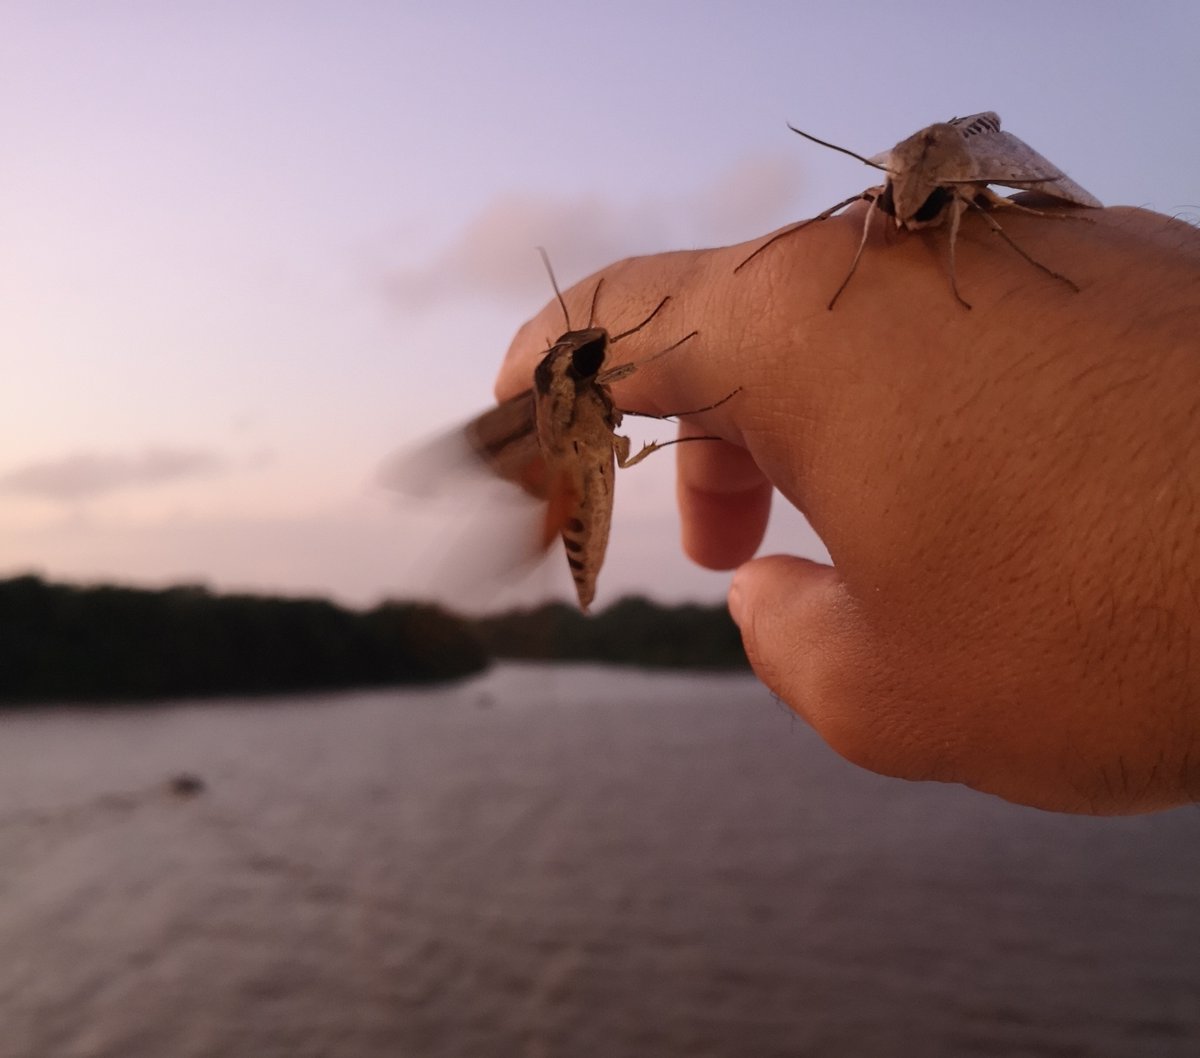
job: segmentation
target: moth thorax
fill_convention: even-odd
[[[560,431],[569,426],[574,417],[578,391],[578,385],[572,376],[572,358],[573,348],[569,345],[561,342],[550,350],[536,368],[534,374],[534,389],[537,400],[536,420],[538,436],[543,448],[557,448]]]

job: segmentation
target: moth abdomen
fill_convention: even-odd
[[[568,566],[578,594],[581,607],[586,609],[594,595],[597,576],[607,538],[608,523],[603,509],[597,509],[597,502],[611,504],[611,495],[599,496],[595,479],[586,474],[583,483],[583,494],[577,499],[561,522],[559,535],[563,545]]]

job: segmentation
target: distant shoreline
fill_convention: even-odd
[[[624,598],[593,617],[561,602],[472,619],[428,603],[389,601],[366,610],[353,610],[323,599],[215,592],[193,585],[157,589],[48,582],[35,574],[0,580],[0,708],[64,702],[99,705],[177,697],[218,697],[436,683],[464,678],[484,670],[494,660],[594,662],[671,669],[738,670],[747,668],[739,634],[723,606],[662,606],[641,597]]]

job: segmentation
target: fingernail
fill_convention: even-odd
[[[735,572],[727,596],[727,606],[733,620],[740,628],[742,623],[742,612],[744,603],[742,587],[739,582],[739,575]]]

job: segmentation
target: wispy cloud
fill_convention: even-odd
[[[722,244],[751,238],[786,220],[786,210],[795,200],[801,184],[801,164],[785,155],[748,159],[730,168],[709,186],[689,194],[622,203],[596,195],[561,197],[512,192],[498,196],[465,226],[457,240],[425,266],[392,269],[385,279],[386,294],[394,305],[414,311],[448,299],[482,294],[501,300],[537,298],[547,292],[547,282],[533,247],[546,246],[557,271],[566,278],[580,276],[622,257],[690,245]]]
[[[55,459],[28,463],[0,476],[0,491],[59,502],[74,502],[125,489],[154,486],[186,478],[216,473],[227,469],[227,461],[216,453],[194,449],[148,448],[137,454],[75,453]]]

